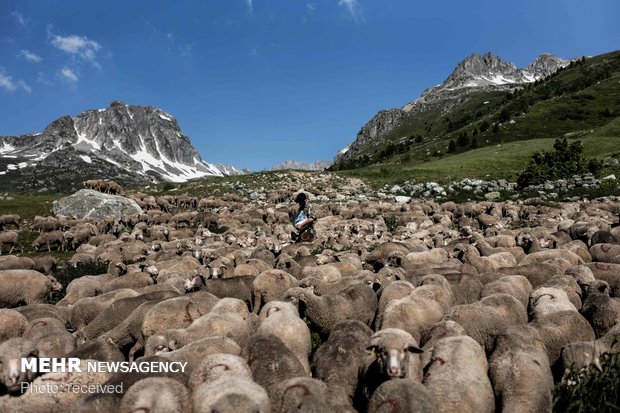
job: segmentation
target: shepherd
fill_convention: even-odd
[[[316,217],[314,209],[308,200],[307,193],[301,192],[295,197],[295,202],[299,204],[298,214],[294,222],[294,225],[298,232],[291,232],[291,239],[295,242],[311,242],[314,238],[314,234],[313,225],[316,220]]]

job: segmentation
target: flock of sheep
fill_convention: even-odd
[[[188,196],[149,196],[139,193],[131,195],[146,212],[142,214],[95,222],[66,217],[38,217],[26,224],[13,214],[0,217],[2,248],[19,251],[17,231],[39,231],[32,249],[75,249],[71,264],[109,262],[106,274],[82,276],[70,282],[62,299],[55,306],[47,303],[50,293],[63,287],[51,276],[55,261],[44,254],[33,259],[9,254],[0,257],[0,403],[0,412],[334,412],[550,412],[553,386],[573,367],[599,366],[601,353],[620,353],[620,230],[618,219],[620,201],[565,203],[558,207],[525,205],[521,202],[437,203],[429,201],[400,204],[392,202],[328,202],[317,204],[316,240],[311,243],[291,243],[292,219],[297,212],[290,193],[273,193],[263,205],[242,202],[235,196],[199,199]],[[87,361],[187,361],[185,373],[50,373],[39,375],[20,371],[20,358],[75,357]],[[23,384],[124,384],[122,393],[22,392]]]

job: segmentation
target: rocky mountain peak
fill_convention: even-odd
[[[13,171],[19,170],[21,174],[28,174],[29,169],[46,165],[45,160],[53,154],[53,159],[65,157],[81,159],[81,170],[92,170],[93,177],[104,177],[115,178],[124,174],[135,177],[136,182],[149,182],[154,179],[181,182],[195,178],[236,174],[242,172],[231,166],[220,166],[203,161],[187,135],[183,133],[174,117],[158,108],[150,106],[135,106],[116,100],[106,108],[85,111],[74,117],[64,116],[52,122],[40,133],[17,136],[0,136],[0,157],[10,158],[10,165],[14,166],[6,171],[0,171],[0,175],[13,176]],[[112,176],[102,176],[103,171]]]
[[[536,79],[544,78],[552,74],[557,71],[557,70],[566,66],[570,63],[570,60],[560,58],[548,53],[543,53],[523,69],[525,71],[532,75]]]

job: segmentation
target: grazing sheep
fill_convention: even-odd
[[[197,289],[208,292],[219,298],[236,298],[245,302],[249,309],[252,310],[253,303],[252,296],[252,287],[255,276],[243,276],[219,279],[210,279],[204,280],[201,275],[196,275],[185,283],[185,291],[193,291]]]
[[[281,339],[284,344],[296,355],[308,374],[310,374],[310,365],[308,359],[310,355],[312,346],[310,330],[304,321],[299,316],[297,308],[288,302],[275,301],[271,301],[263,307],[259,316],[260,320],[260,325],[257,331],[259,333],[273,335]]]
[[[428,388],[419,382],[409,379],[392,379],[381,384],[374,392],[368,404],[368,413],[434,413],[439,411],[432,395]]]
[[[30,304],[45,303],[53,291],[60,291],[64,288],[54,277],[45,275],[33,270],[0,270],[0,307],[13,307]]]
[[[47,246],[48,252],[51,252],[51,245],[57,245],[57,251],[61,251],[65,249],[65,239],[62,232],[57,231],[48,232],[42,233],[33,241],[31,245],[33,249],[38,253],[43,245]]]
[[[0,232],[0,255],[2,252],[2,248],[6,245],[10,245],[9,254],[11,254],[16,247],[23,251],[23,247],[19,243],[19,236],[17,232],[11,231]]]
[[[496,407],[507,413],[516,413],[525,412],[534,413],[551,411],[552,405],[553,379],[545,346],[536,330],[528,326],[511,326],[501,331],[496,338],[493,352],[489,359],[489,374],[498,403],[502,404]]]
[[[129,413],[142,411],[152,413],[184,413],[192,410],[192,403],[189,391],[183,384],[171,378],[163,377],[148,377],[133,384],[125,393],[120,403],[119,410],[120,413]]]
[[[431,361],[425,373],[423,383],[428,388],[434,399],[440,412],[449,412],[456,411],[466,413],[491,413],[495,411],[495,401],[491,384],[487,375],[488,365],[484,350],[475,340],[467,336],[455,336],[441,339],[434,345]]]
[[[33,257],[34,265],[33,269],[42,273],[49,275],[56,269],[57,264],[57,260],[53,257],[48,255]]]
[[[9,224],[13,225],[14,226],[18,229],[20,228],[21,217],[19,215],[13,214],[6,214],[4,215],[0,215],[0,230],[4,230],[4,227]]]

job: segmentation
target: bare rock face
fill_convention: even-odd
[[[83,189],[67,197],[54,201],[52,208],[52,213],[73,216],[81,219],[88,218],[98,220],[106,218],[120,219],[122,215],[138,214],[143,212],[142,210],[134,200],[121,196],[106,194],[93,190]]]

